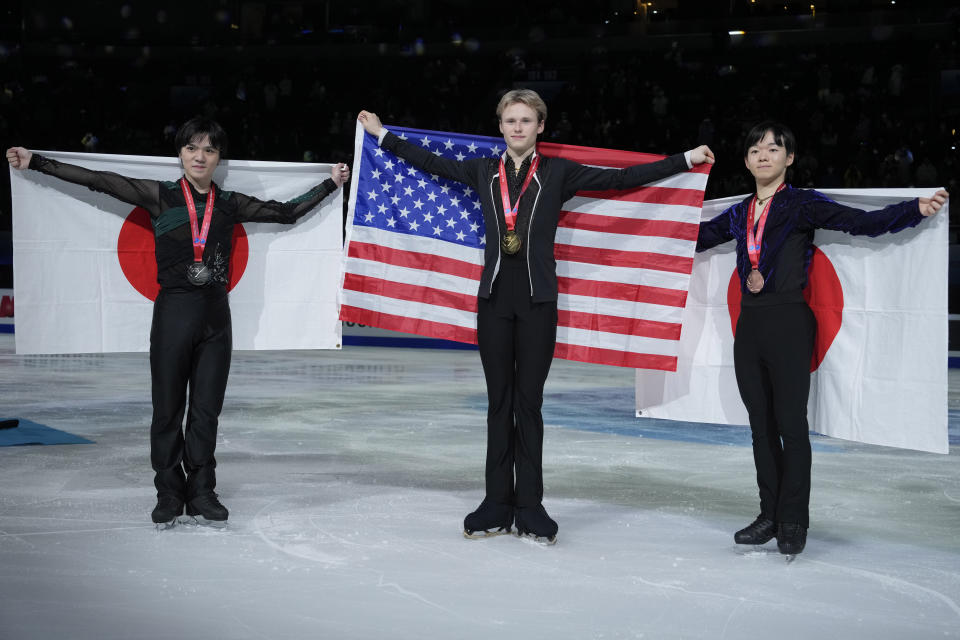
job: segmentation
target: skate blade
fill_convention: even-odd
[[[188,524],[216,529],[226,529],[227,525],[227,520],[207,520],[204,516],[197,514],[199,515],[191,515],[185,516],[187,525]]]
[[[531,533],[521,533],[518,531],[515,535],[522,540],[531,542],[541,546],[550,546],[555,545],[557,541],[557,537],[556,535],[549,537],[541,536]]]
[[[175,528],[179,522],[179,518],[175,518],[168,522],[159,523],[155,523],[155,531],[166,531]]]
[[[734,547],[734,552],[745,557],[759,557],[778,554],[778,551],[774,548],[768,548],[758,545],[743,545],[739,544]]]
[[[786,564],[792,564],[795,560],[797,558],[797,554],[784,554],[784,556]]]
[[[489,530],[469,532],[466,530],[463,531],[463,536],[468,539],[483,539],[495,537],[502,535],[511,534],[511,529],[502,527],[496,530]]]

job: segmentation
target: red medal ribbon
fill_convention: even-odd
[[[756,234],[754,234],[755,205],[757,199],[755,195],[750,203],[748,211],[747,228],[747,249],[749,258],[753,269],[759,271],[759,259],[763,234],[768,213],[772,203],[773,195],[769,198],[761,213]],[[786,187],[785,183],[781,183],[777,189],[774,195]]]
[[[187,182],[186,178],[181,178],[180,182],[190,219],[193,242],[194,258],[195,262],[202,262],[203,254],[211,222],[215,197],[215,188],[212,182],[206,201],[202,231],[199,227],[198,223],[197,212],[190,188]]]
[[[502,156],[499,163],[499,178],[504,214],[507,230],[514,230],[520,200],[530,183],[539,164],[540,158],[537,154],[532,162],[515,204],[511,207],[505,168],[505,165]]]

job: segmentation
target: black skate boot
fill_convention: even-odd
[[[737,544],[761,545],[772,539],[777,534],[777,526],[775,522],[760,515],[748,526],[736,532],[734,537]]]
[[[485,538],[510,533],[514,517],[514,509],[512,505],[495,502],[485,498],[474,512],[467,515],[464,521],[464,537],[474,539]]]
[[[551,545],[555,543],[558,530],[558,525],[546,512],[542,504],[531,507],[516,507],[515,512],[515,519],[518,537],[528,537],[542,544]]]
[[[792,556],[800,553],[804,550],[806,541],[807,527],[798,523],[789,523],[781,522],[777,531],[777,545],[781,554]]]
[[[167,494],[158,495],[158,502],[151,515],[152,521],[156,524],[158,529],[163,528],[168,528],[174,525],[179,517],[184,513],[184,501],[177,496]]]
[[[219,501],[216,494],[211,492],[211,493],[200,495],[195,497],[188,502],[186,511],[188,516],[193,516],[199,524],[205,524],[222,527],[225,526],[228,518],[228,511]]]

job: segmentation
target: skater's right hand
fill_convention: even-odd
[[[32,152],[22,147],[11,147],[6,152],[6,157],[11,167],[15,169],[22,170],[26,169],[29,165],[32,157]]]
[[[384,128],[378,116],[374,113],[363,110],[358,114],[358,120],[361,124],[367,133],[379,137],[384,130]]]

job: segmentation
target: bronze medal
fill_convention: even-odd
[[[764,279],[759,270],[754,269],[749,273],[747,280],[747,286],[749,291],[756,293],[763,289]]]
[[[522,244],[520,236],[513,230],[507,230],[505,233],[501,241],[501,247],[504,252],[510,255],[513,255],[519,252]]]

